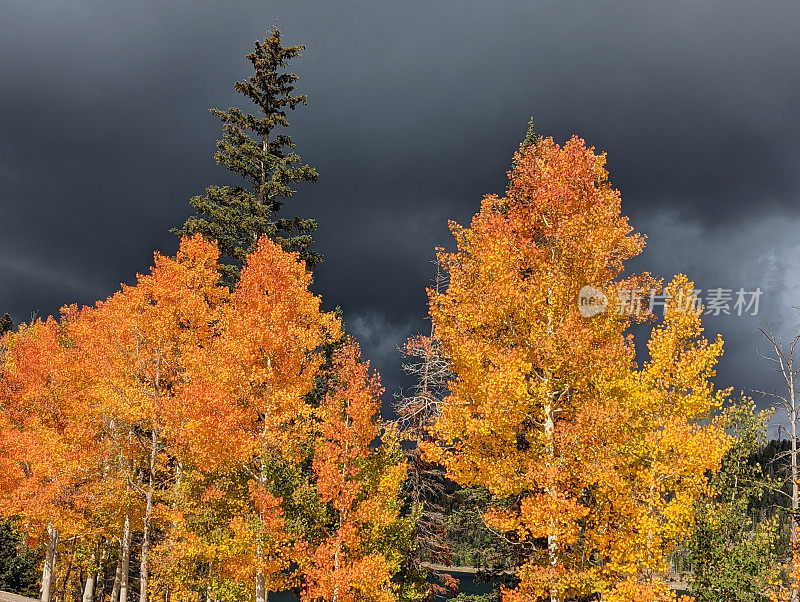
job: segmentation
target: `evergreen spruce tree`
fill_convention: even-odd
[[[197,214],[189,218],[182,228],[172,230],[179,235],[202,234],[206,239],[217,241],[224,263],[224,278],[231,284],[237,281],[240,267],[262,234],[281,242],[287,250],[298,251],[311,268],[321,260],[321,256],[309,249],[316,224],[313,219],[277,217],[286,200],[294,194],[293,184],[317,181],[318,174],[293,151],[294,144],[290,137],[278,129],[288,127],[287,111],[307,102],[306,95],[293,93],[298,76],[286,70],[288,62],[302,53],[306,46],[284,46],[277,24],[268,37],[255,43],[255,50],[246,57],[252,64],[255,72],[245,80],[235,83],[234,88],[253,102],[259,109],[257,116],[237,108],[209,110],[223,122],[224,135],[217,143],[216,162],[242,177],[245,182],[244,186],[210,186],[204,196],[193,197],[190,201]]]
[[[525,137],[522,142],[522,146],[525,148],[535,144],[538,138],[538,136],[535,131],[535,125],[533,117],[530,117]]]
[[[39,594],[39,563],[42,559],[42,549],[31,549],[25,543],[23,535],[11,519],[1,519],[0,524],[0,590],[24,596],[33,596]]]

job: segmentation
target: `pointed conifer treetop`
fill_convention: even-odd
[[[200,233],[206,238],[217,242],[225,265],[222,270],[230,284],[236,281],[247,254],[253,250],[260,236],[265,235],[278,242],[287,250],[298,252],[310,267],[322,260],[321,256],[308,248],[312,241],[311,234],[317,227],[315,220],[296,217],[277,217],[287,199],[295,193],[293,186],[299,183],[317,181],[317,171],[300,160],[291,138],[280,130],[289,126],[287,112],[307,103],[306,94],[295,94],[296,73],[286,71],[290,60],[300,56],[305,46],[284,46],[277,24],[267,38],[256,42],[254,49],[246,58],[252,63],[254,74],[234,84],[235,89],[259,107],[255,115],[234,107],[227,110],[209,109],[223,122],[224,135],[217,143],[216,162],[242,177],[244,184],[240,186],[210,186],[204,196],[197,196],[189,200],[197,212],[176,233],[183,236]]]
[[[521,144],[522,148],[525,149],[533,145],[537,142],[538,137],[535,131],[535,127],[534,118],[530,117],[525,137]]]

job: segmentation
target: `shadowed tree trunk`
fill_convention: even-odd
[[[154,429],[152,433],[148,488],[145,494],[146,504],[143,529],[143,534],[141,551],[140,574],[140,593],[139,602],[147,602],[148,598],[149,574],[149,552],[151,536],[151,529],[155,480],[156,460],[158,449],[158,432]]]
[[[127,602],[127,598],[129,586],[130,566],[131,532],[131,513],[130,504],[126,508],[123,536],[121,544],[121,555],[119,567],[119,581],[114,583],[116,592],[112,594],[112,602]]]

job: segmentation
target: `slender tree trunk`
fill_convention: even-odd
[[[800,507],[800,493],[798,489],[798,438],[797,429],[798,411],[795,380],[800,372],[795,366],[795,350],[800,341],[800,332],[795,334],[788,348],[784,347],[781,341],[774,333],[767,322],[761,332],[770,344],[774,353],[773,357],[762,356],[778,364],[787,388],[787,396],[764,393],[780,400],[790,423],[790,478],[792,486],[791,501],[792,511],[790,520],[792,564],[800,551],[800,543],[798,539],[798,525],[797,514]],[[790,602],[800,602],[800,592],[798,588],[798,578],[795,574],[792,580],[790,594]]]
[[[266,578],[263,567],[264,555],[263,549],[260,543],[258,543],[256,549],[256,553],[258,565],[256,572],[255,582],[256,590],[256,602],[267,602],[268,598],[268,593],[266,587]],[[266,478],[264,472],[263,459],[262,461],[262,466],[261,485],[263,489],[266,485]],[[263,516],[259,517],[263,520]]]
[[[67,565],[67,569],[65,573],[63,587],[62,586],[61,599],[62,601],[66,601],[67,597],[67,588],[69,584],[69,578],[76,558],[77,552],[77,538],[72,538],[72,551],[70,555],[70,559]],[[79,577],[79,581],[81,581],[80,576]]]
[[[105,593],[107,585],[107,575],[104,568],[101,568],[98,572],[95,587],[95,597],[101,602],[105,602],[106,598]]]
[[[143,537],[141,549],[140,576],[140,602],[147,602],[149,579],[149,553],[151,534],[151,521],[153,502],[153,492],[151,488],[146,495],[146,506],[143,530]]]
[[[94,566],[96,559],[95,554],[92,554],[90,565],[87,570],[87,576],[82,598],[82,602],[93,602],[95,590],[97,572]]]
[[[120,589],[122,572],[122,559],[121,548],[120,550],[120,556],[117,561],[114,580],[112,588],[111,597],[111,602],[119,602]]]
[[[95,595],[100,602],[105,602],[105,592],[107,584],[107,562],[109,554],[108,549],[104,543],[100,564],[98,568],[95,589]]]
[[[178,459],[176,469],[176,477],[175,490],[180,495],[182,484],[183,468],[182,461]],[[166,585],[164,592],[164,602],[170,602],[171,598],[171,585]],[[173,520],[171,525],[172,533],[174,534],[178,528],[177,515]],[[172,561],[176,560],[172,554],[172,546],[170,546],[170,556]]]
[[[545,444],[545,453],[551,460],[554,456],[554,445],[553,441],[554,433],[554,426],[553,407],[549,398],[544,407],[544,414],[545,418],[544,422]],[[547,542],[549,562],[551,569],[555,569],[558,564],[558,540],[556,534],[552,534],[547,536]],[[556,602],[560,601],[558,589],[551,579],[551,585],[550,596],[551,602]],[[555,523],[551,526],[555,531]],[[553,494],[552,488],[548,493]]]
[[[146,494],[146,504],[143,529],[143,535],[141,551],[140,576],[140,593],[139,602],[147,602],[148,598],[149,574],[149,554],[154,491],[154,479],[156,463],[158,432],[154,429],[152,435],[148,488]]]
[[[555,392],[550,391],[552,375],[548,372],[546,376],[548,389],[543,410],[544,416],[545,454],[549,461],[554,463],[555,457],[554,435],[555,425],[554,417],[556,398]],[[558,564],[558,541],[556,533],[551,533],[547,538],[548,557],[551,570],[553,573]],[[550,582],[550,596],[551,602],[560,602],[558,589],[551,575]],[[552,305],[548,311],[547,326],[548,335],[553,335],[552,325],[554,320]],[[548,306],[553,294],[553,289],[548,287]],[[551,485],[547,493],[552,496],[554,492]],[[551,520],[551,529],[555,532],[556,525]],[[552,277],[552,272],[548,275]]]
[[[121,558],[120,562],[121,568],[119,585],[118,598],[119,602],[127,602],[127,598],[129,586],[130,570],[130,561],[131,541],[132,537],[131,532],[131,509],[128,503],[126,510],[123,537],[121,545]],[[111,600],[115,602],[113,595]]]
[[[260,565],[256,573],[255,586],[256,584],[256,602],[267,602],[268,597],[266,589],[266,577]],[[257,547],[257,556],[260,564],[263,557],[263,552],[260,543]]]
[[[266,587],[266,578],[263,567],[264,554],[262,546],[259,541],[256,550],[257,560],[258,564],[255,581],[256,589],[256,602],[267,602],[268,594]],[[267,486],[267,479],[265,461],[263,453],[260,459],[260,467],[259,484],[264,491]],[[266,440],[268,426],[267,416],[269,413],[269,402],[264,413],[264,423],[262,437]],[[267,356],[267,367],[271,370],[271,358]],[[263,514],[260,514],[259,519],[264,520]],[[266,136],[263,143],[266,145]]]
[[[55,573],[57,558],[59,533],[52,525],[48,525],[47,530],[48,539],[47,540],[46,554],[43,568],[42,577],[41,594],[40,598],[41,602],[50,602],[52,598],[55,582]]]

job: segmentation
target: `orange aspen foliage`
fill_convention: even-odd
[[[61,542],[72,540],[73,550],[79,540],[95,541],[103,533],[104,507],[97,502],[103,498],[101,480],[103,475],[102,448],[98,443],[93,426],[87,423],[79,399],[82,384],[71,369],[69,330],[71,310],[65,310],[61,325],[52,318],[21,325],[17,332],[8,334],[3,341],[0,368],[0,479],[0,515],[18,517],[31,542],[44,541],[47,550],[42,579],[42,600],[49,600],[55,587],[56,571],[55,564]]]
[[[652,361],[641,372],[636,368],[632,337],[625,332],[634,321],[647,317],[615,311],[624,290],[654,287],[657,283],[646,274],[622,278],[624,263],[640,253],[645,243],[621,214],[620,194],[609,184],[604,155],[598,155],[575,136],[562,147],[545,137],[516,154],[506,196],[486,196],[469,229],[450,224],[458,247],[454,253],[439,252],[439,261],[450,276],[446,292],[429,292],[434,330],[455,375],[433,430],[437,441],[424,446],[429,457],[445,465],[449,477],[464,486],[480,485],[509,502],[506,509],[486,513],[486,524],[519,545],[518,588],[504,592],[507,600],[561,600],[609,591],[631,576],[644,582],[657,581],[666,551],[680,533],[679,521],[688,520],[693,498],[703,490],[704,471],[715,467],[725,449],[724,436],[716,426],[700,426],[722,399],[708,383],[721,344],[700,340],[699,317],[672,311],[651,342]],[[587,318],[579,313],[578,294],[583,286],[591,286],[608,299],[607,309]],[[672,284],[671,294],[690,285],[680,278]],[[628,539],[629,533],[644,534],[644,543]]]
[[[248,530],[239,533],[252,537],[252,563],[256,565],[256,601],[265,598],[268,592],[297,586],[297,576],[288,567],[295,558],[296,537],[283,529],[284,515],[280,496],[284,488],[283,473],[295,471],[309,457],[313,448],[313,407],[304,399],[312,390],[323,362],[322,346],[340,338],[340,324],[334,314],[320,311],[320,299],[309,291],[311,276],[304,263],[264,237],[254,253],[249,256],[223,319],[224,333],[219,342],[218,353],[224,364],[220,379],[234,404],[238,404],[244,412],[237,439],[244,445],[236,459],[249,478],[252,506]]]
[[[3,340],[4,353],[0,386],[0,402],[2,435],[0,457],[4,467],[2,477],[3,495],[0,499],[0,512],[7,516],[20,515],[30,522],[30,533],[40,533],[55,517],[57,505],[69,505],[67,493],[71,484],[67,470],[70,445],[64,434],[68,426],[69,418],[65,392],[59,369],[63,364],[64,351],[60,343],[60,326],[52,318],[45,321],[37,320],[29,325],[22,324],[17,332],[6,335]]]
[[[315,428],[314,408],[305,399],[315,386],[324,357],[321,351],[324,345],[340,338],[340,325],[335,315],[320,311],[320,299],[309,291],[310,275],[301,261],[264,237],[248,259],[235,290],[225,299],[214,322],[215,336],[203,346],[196,346],[188,373],[190,381],[171,417],[171,443],[182,474],[165,517],[171,525],[166,539],[159,548],[160,580],[168,585],[176,599],[194,599],[198,590],[222,597],[252,597],[261,601],[271,592],[298,586],[297,547],[302,543],[286,523],[284,494],[293,492],[286,481],[299,472],[314,450]],[[206,567],[198,578],[197,566]]]
[[[320,310],[321,299],[308,290],[312,278],[297,255],[264,238],[249,257],[234,291],[220,285],[217,247],[199,237],[184,238],[174,259],[156,253],[153,270],[91,308],[64,308],[61,320],[38,321],[5,337],[0,346],[0,484],[0,514],[21,516],[33,536],[47,532],[53,545],[44,569],[51,593],[56,576],[74,590],[76,575],[89,575],[83,595],[92,595],[96,560],[109,551],[120,558],[112,599],[127,599],[132,533],[138,543],[140,601],[156,596],[175,601],[198,599],[265,601],[269,592],[292,589],[314,599],[351,599],[355,595],[390,600],[395,586],[389,582],[400,566],[397,541],[408,527],[399,517],[399,493],[405,474],[396,438],[390,430],[379,446],[379,381],[369,375],[354,345],[346,346],[331,373],[325,349],[343,338],[338,317]],[[77,558],[81,568],[57,573],[58,544],[70,539],[68,566]],[[315,399],[322,377],[335,373],[335,389],[318,404]],[[326,588],[331,582],[342,585],[331,596]]]
[[[406,476],[395,434],[390,432],[382,448],[372,447],[380,435],[379,413],[381,388],[378,376],[368,374],[368,364],[361,361],[359,348],[350,340],[334,357],[334,383],[317,412],[322,435],[314,453],[313,464],[320,500],[331,508],[333,528],[319,545],[309,547],[304,574],[304,587],[300,599],[341,602],[370,601],[390,601],[397,598],[391,577],[399,569],[399,559],[391,554],[392,546],[381,545],[393,527],[399,523],[399,506],[398,497]],[[385,457],[386,451],[394,448],[397,458]]]
[[[324,359],[321,347],[340,338],[341,327],[335,314],[320,311],[321,299],[309,291],[311,275],[295,253],[288,253],[264,236],[248,259],[222,320],[223,334],[216,350],[221,359],[221,383],[245,409],[242,438],[250,450],[241,450],[242,458],[274,453],[297,462],[309,453],[310,445],[312,407],[303,399],[313,388]]]
[[[116,518],[118,533],[136,518],[134,529],[142,532],[140,559],[140,599],[145,601],[151,593],[150,572],[152,563],[150,557],[160,491],[174,478],[169,440],[175,429],[175,419],[190,383],[190,369],[198,349],[204,349],[214,336],[219,307],[228,290],[218,285],[217,249],[198,237],[183,241],[175,259],[155,254],[155,264],[150,274],[138,276],[136,286],[126,286],[108,299],[80,312],[71,329],[74,347],[73,357],[87,387],[83,394],[85,412],[99,428],[109,461],[103,485],[115,489],[119,500]]]

